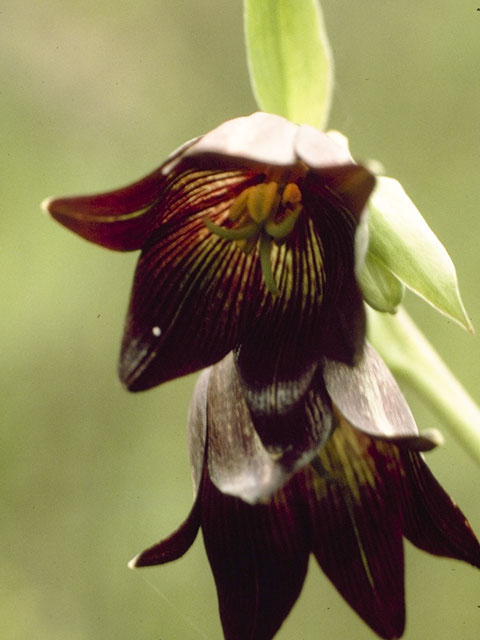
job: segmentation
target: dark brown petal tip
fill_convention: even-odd
[[[320,178],[321,182],[337,195],[344,205],[358,221],[360,216],[375,185],[375,177],[367,168],[361,165],[355,164],[346,146],[336,141],[332,136],[321,132],[309,126],[303,125],[298,130],[296,142],[296,148],[299,158],[311,169],[314,174]]]
[[[161,167],[141,180],[123,188],[100,194],[59,198],[49,198],[42,203],[42,208],[61,224],[89,241],[111,249],[122,251],[136,250],[142,247],[153,227],[155,213],[150,207],[161,192],[165,179]]]
[[[444,441],[443,435],[436,429],[425,429],[417,436],[408,436],[395,438],[385,437],[376,437],[377,440],[393,443],[401,450],[407,450],[419,452],[427,452],[432,450],[439,446],[443,445]]]
[[[128,565],[131,569],[168,563],[181,557],[186,553],[193,543],[197,535],[200,525],[200,501],[196,500],[186,521],[172,534],[167,538],[147,549],[139,554],[130,561]]]
[[[366,343],[362,359],[353,368],[341,363],[325,360],[324,377],[327,390],[333,402],[346,419],[356,428],[373,437],[392,440],[418,437],[418,430],[412,414],[397,384],[389,370],[370,344]]]
[[[271,640],[290,611],[300,592],[305,578],[310,547],[308,523],[300,506],[300,497],[294,491],[294,482],[281,491],[266,505],[250,505],[236,498],[224,495],[206,479],[202,485],[202,530],[206,549],[215,580],[225,640]]]
[[[401,451],[401,457],[406,475],[400,487],[405,522],[404,527],[404,535],[416,546],[432,554],[449,557],[464,561],[480,568],[480,545],[467,520],[462,512],[437,481],[420,455],[410,451]]]
[[[329,172],[325,179],[327,185],[333,192],[337,194],[342,202],[358,221],[375,186],[375,178],[366,168],[360,165],[352,165],[338,168]]]

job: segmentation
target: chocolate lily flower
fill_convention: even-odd
[[[298,126],[278,116],[260,113],[226,122],[209,133],[180,147],[158,170],[133,185],[105,194],[47,200],[44,207],[57,221],[92,242],[121,251],[141,249],[124,333],[119,366],[120,379],[132,391],[142,390],[216,363],[233,349],[248,404],[263,443],[274,455],[288,457],[293,467],[312,453],[321,442],[311,442],[311,433],[291,433],[297,409],[316,374],[322,357],[352,365],[363,348],[365,329],[364,303],[354,274],[365,256],[367,227],[361,216],[375,180],[364,167],[355,164],[346,149],[327,135],[307,125]]]
[[[269,640],[275,635],[300,593],[306,575],[309,553],[313,553],[317,562],[350,606],[382,638],[399,638],[403,633],[405,618],[403,537],[427,552],[462,560],[480,568],[480,546],[466,519],[432,475],[419,452],[434,447],[434,438],[419,434],[411,414],[391,374],[374,350],[366,343],[362,360],[355,367],[324,360],[323,373],[328,395],[316,379],[309,387],[308,397],[333,411],[334,431],[307,466],[293,474],[265,450],[255,430],[243,393],[243,386],[232,354],[201,374],[192,403],[189,424],[190,453],[196,496],[193,508],[184,524],[173,535],[140,554],[130,564],[131,568],[167,563],[180,557],[190,548],[200,527],[216,584],[225,640]],[[312,423],[321,419],[319,414],[304,413]]]

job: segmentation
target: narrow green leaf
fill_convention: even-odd
[[[480,464],[480,409],[403,308],[401,307],[396,315],[378,313],[368,308],[368,327],[369,339],[395,375],[410,385],[449,428],[451,432],[470,455]]]
[[[379,177],[376,188],[370,201],[370,213],[369,224],[370,236],[369,251],[407,286],[441,312],[450,317],[469,330],[474,331],[461,301],[455,268],[446,250],[425,221],[398,181],[385,177]]]
[[[404,294],[404,286],[390,270],[370,252],[367,252],[366,257],[361,269],[358,279],[364,298],[369,305],[378,311],[391,313],[395,313],[397,308],[401,304]]]
[[[245,33],[247,56],[252,86],[257,102],[262,110],[282,116],[294,122],[309,124],[321,129],[325,126],[330,108],[332,87],[332,58],[320,8],[317,0],[245,0]]]

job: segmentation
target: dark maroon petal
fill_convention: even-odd
[[[161,564],[167,563],[180,557],[188,550],[195,540],[200,524],[200,502],[198,493],[203,474],[203,469],[205,457],[206,423],[206,402],[210,371],[205,369],[200,376],[196,385],[190,407],[188,425],[188,436],[190,459],[195,495],[195,502],[187,519],[172,535],[142,552],[128,564],[131,568]]]
[[[321,444],[318,435],[304,414],[314,412],[321,417],[317,428],[328,434],[321,421],[328,420],[329,404],[316,365],[324,355],[352,365],[362,354],[365,332],[365,316],[362,297],[355,278],[355,241],[356,221],[334,195],[320,185],[316,177],[311,182],[307,176],[302,189],[307,220],[303,225],[299,223],[294,236],[284,246],[290,248],[290,254],[284,258],[280,269],[274,272],[282,293],[271,305],[261,310],[236,352],[237,365],[245,388],[245,393],[255,426],[265,446],[276,454],[287,454],[290,446],[293,450],[292,460],[299,460],[299,452],[312,450],[314,442]],[[306,398],[307,390],[315,388],[315,397]],[[283,266],[287,260],[291,266],[288,270]]]
[[[322,352],[328,358],[353,365],[361,356],[365,335],[365,315],[362,295],[355,277],[358,225],[361,220],[361,210],[348,209],[339,194],[332,190],[319,176],[312,172],[307,175],[302,191],[305,207],[311,217],[316,235],[321,239],[324,276],[323,306],[323,317],[317,329],[322,337]]]
[[[462,560],[480,568],[480,545],[463,513],[443,489],[431,472],[419,453],[402,451],[401,456],[405,473],[405,479],[400,488],[402,495],[402,500],[404,515],[404,535],[416,546],[430,553]]]
[[[246,384],[255,388],[295,381],[323,355],[350,363],[354,362],[362,347],[365,330],[365,321],[362,297],[355,278],[355,235],[357,220],[338,196],[319,182],[319,177],[307,175],[301,185],[304,210],[293,231],[282,246],[272,245],[271,258],[273,275],[281,294],[275,297],[268,291],[262,276],[257,247],[247,256],[232,242],[211,233],[205,226],[206,217],[218,224],[225,222],[228,210],[235,197],[248,186],[263,181],[265,176],[250,170],[221,170],[218,157],[208,170],[189,170],[172,178],[154,208],[162,224],[151,236],[138,265],[122,349],[120,368],[121,380],[132,390],[141,390],[216,362],[237,345],[243,345],[238,362]]]
[[[271,640],[288,614],[300,593],[306,573],[310,544],[308,521],[300,506],[294,483],[289,484],[266,505],[249,505],[236,498],[222,495],[205,476],[202,486],[202,530],[206,549],[215,579],[225,640]]]
[[[49,199],[43,205],[45,209],[53,218],[72,231],[92,242],[111,249],[126,251],[140,249],[145,242],[155,222],[155,212],[150,205],[158,198],[165,183],[165,178],[161,167],[135,184],[106,193],[84,196]]]
[[[272,376],[281,382],[296,381],[298,372],[302,373],[321,357],[324,351],[346,361],[353,360],[363,341],[365,320],[362,300],[354,275],[354,243],[355,221],[343,211],[339,217],[329,195],[305,196],[309,203],[318,205],[312,222],[309,208],[284,245],[272,247],[273,274],[282,293],[274,297],[266,288],[259,263],[258,248],[247,255],[230,242],[211,233],[204,225],[205,216],[221,224],[232,201],[245,187],[263,179],[258,174],[242,172],[218,172],[183,173],[166,189],[163,200],[155,204],[163,223],[152,235],[138,264],[123,343],[120,366],[121,380],[132,390],[141,390],[209,365],[219,360],[236,345],[241,344],[240,367],[247,384],[261,388],[272,383]]]
[[[313,552],[321,567],[344,598],[366,623],[382,638],[399,638],[403,632],[405,620],[404,587],[404,564],[401,521],[401,515],[383,478],[388,469],[396,474],[395,457],[385,457],[370,438],[354,430],[342,419],[331,439],[320,455],[319,474],[311,469],[305,476],[306,480],[305,494],[309,497],[313,532]],[[382,443],[382,447],[394,452],[396,447]]]
[[[172,153],[164,164],[148,175],[132,184],[112,191],[90,195],[46,199],[41,205],[53,218],[72,231],[92,242],[111,249],[122,251],[138,250],[143,246],[154,226],[158,225],[157,210],[151,207],[160,196],[167,182],[169,169],[196,140],[192,140],[186,143]]]
[[[134,568],[164,564],[177,559],[184,555],[192,545],[197,535],[200,525],[200,502],[198,498],[194,504],[190,513],[187,519],[175,532],[165,539],[137,555],[129,564],[129,568]]]
[[[242,298],[252,296],[258,305],[267,294],[262,286],[261,270],[255,255],[242,253],[235,245],[211,233],[203,222],[207,216],[217,222],[219,216],[223,216],[234,198],[246,187],[259,179],[257,175],[238,172],[216,173],[193,172],[180,175],[169,187],[162,201],[156,204],[163,223],[154,233],[143,251],[137,267],[121,351],[119,370],[121,380],[132,391],[146,389],[165,381],[197,370],[220,360],[237,343],[245,325],[248,303]]]

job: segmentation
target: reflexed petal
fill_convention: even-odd
[[[137,555],[129,564],[129,568],[134,568],[164,564],[177,559],[184,555],[192,545],[197,535],[200,525],[200,502],[197,498],[187,519],[175,532],[165,539]]]
[[[221,494],[205,475],[202,485],[202,530],[206,549],[215,579],[225,640],[270,640],[283,622],[300,593],[305,577],[310,547],[308,520],[300,504],[300,498],[295,491],[295,478],[266,505],[248,505],[239,499]]]
[[[54,198],[47,198],[42,204],[42,208],[60,223],[79,235],[92,242],[111,249],[122,251],[138,250],[144,245],[152,230],[160,221],[157,216],[158,210],[151,206],[159,199],[168,180],[168,170],[196,140],[194,139],[186,143],[174,151],[160,167],[137,182],[113,191],[91,195]]]
[[[355,430],[343,418],[327,445],[319,455],[320,475],[310,469],[306,476],[306,494],[309,498],[313,532],[313,551],[321,567],[347,602],[377,634],[384,638],[399,638],[403,632],[405,617],[404,594],[404,566],[400,510],[392,499],[388,483],[384,479],[390,473],[398,473],[398,451],[395,446],[382,443],[377,444],[367,436]]]
[[[150,207],[160,195],[165,182],[161,167],[141,180],[126,187],[106,193],[84,196],[49,199],[43,203],[44,209],[56,220],[69,229],[88,240],[108,248],[123,251],[141,249],[154,226],[156,211]]]
[[[408,438],[412,446],[415,446],[411,439],[418,436],[418,430],[412,414],[395,380],[386,365],[370,344],[365,343],[363,358],[352,368],[341,363],[325,360],[324,377],[327,390],[333,402],[352,425],[375,438],[399,439]]]
[[[422,549],[433,554],[462,560],[480,568],[480,545],[464,515],[443,489],[435,478],[422,458],[418,453],[405,451],[401,453],[405,477],[399,489],[401,491],[404,514],[404,534],[413,544]]]
[[[129,563],[130,568],[163,564],[179,558],[188,550],[195,540],[200,524],[200,502],[198,498],[198,493],[203,473],[205,455],[206,425],[206,409],[207,393],[210,375],[210,370],[204,370],[197,381],[190,405],[188,425],[188,438],[190,459],[195,497],[195,502],[187,519],[172,535],[142,552]]]

